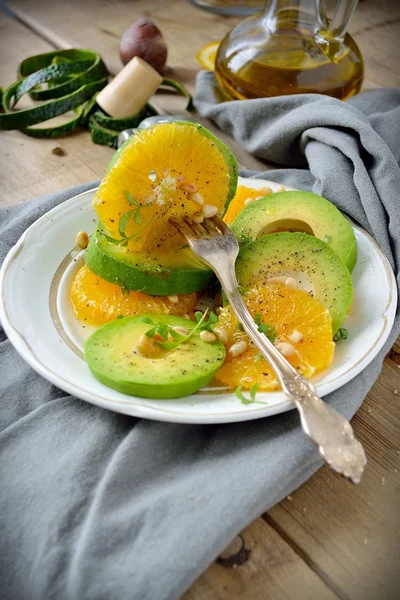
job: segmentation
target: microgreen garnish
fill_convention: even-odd
[[[153,327],[146,332],[145,336],[152,338],[159,347],[165,350],[170,351],[174,350],[181,344],[187,342],[196,331],[204,331],[202,330],[212,331],[212,327],[218,322],[218,317],[207,309],[204,314],[199,311],[194,314],[197,322],[195,326],[186,336],[179,333],[174,330],[173,327],[165,323],[157,323],[148,317],[141,317],[140,320],[153,326]],[[163,341],[153,338],[157,337],[161,337]],[[172,339],[175,341],[168,341],[168,338]]]
[[[208,320],[202,323],[201,330],[206,330],[212,332],[213,330],[213,326],[214,326],[218,323],[219,319],[217,315],[213,312],[207,309],[206,313],[204,313],[204,315],[209,313],[209,315]],[[196,311],[194,315],[196,319],[197,323],[199,323],[201,319],[202,321],[203,316],[203,312],[202,314],[201,311]]]
[[[262,323],[262,315],[260,314],[255,314],[254,317],[255,324],[258,326],[257,329],[260,333],[262,333],[273,343],[277,337],[277,332],[275,328],[272,324],[268,324]]]
[[[333,339],[333,341],[338,342],[336,341],[344,340],[348,338],[348,330],[345,328],[340,328],[335,335]]]
[[[243,233],[239,235],[238,241],[240,246],[243,246],[248,244],[252,242],[254,240],[248,235]]]
[[[262,402],[255,399],[256,395],[259,385],[257,382],[250,390],[249,395],[250,393],[250,398],[247,398],[242,394],[243,386],[239,386],[235,391],[235,394],[238,399],[245,405],[253,404],[254,403],[267,404],[266,402]]]
[[[257,330],[262,333],[273,343],[277,336],[277,332],[275,328],[272,324],[268,324],[262,323],[262,315],[257,313],[254,317],[254,321],[257,326]],[[244,331],[243,325],[240,321],[237,325],[237,329],[240,331]]]
[[[245,295],[247,293],[247,289],[243,286],[241,286],[240,283],[237,287],[238,292],[242,295]]]
[[[139,208],[141,208],[142,205],[137,202],[129,191],[126,190],[125,193],[125,197],[129,204],[131,204]]]
[[[144,222],[142,222],[141,209],[145,208],[151,205],[151,202],[147,202],[143,204],[138,203],[129,191],[125,190],[125,197],[129,204],[136,207],[122,214],[119,220],[118,230],[121,237],[118,239],[111,237],[103,232],[103,235],[107,241],[113,244],[118,244],[122,246],[127,246],[130,240],[136,238],[139,234],[150,222],[151,218]],[[126,231],[132,215],[135,222],[139,227],[132,236],[127,236]]]
[[[272,324],[267,324],[261,323],[258,328],[259,332],[264,334],[272,343],[276,340],[277,336],[277,332],[275,328]]]

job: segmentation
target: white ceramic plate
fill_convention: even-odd
[[[95,227],[96,219],[91,204],[95,189],[75,197],[55,208],[37,221],[25,232],[6,258],[0,273],[0,317],[5,330],[15,348],[31,367],[55,385],[76,397],[107,409],[134,416],[166,421],[188,423],[218,423],[248,420],[273,415],[291,409],[292,405],[281,392],[258,394],[258,398],[268,404],[244,405],[229,391],[212,387],[186,398],[171,400],[150,400],[124,395],[103,385],[93,377],[82,355],[84,340],[92,331],[78,322],[73,315],[69,299],[69,283],[82,262],[82,253],[74,246],[77,231],[84,230],[91,234]],[[397,302],[397,291],[392,270],[375,241],[359,227],[354,227],[360,255],[352,275],[355,289],[355,297],[351,314],[345,321],[350,337],[337,345],[333,365],[314,379],[319,394],[323,396],[337,389],[353,378],[369,364],[387,339],[393,323]],[[277,184],[260,180],[241,179],[239,184],[254,187],[269,186],[276,190]]]

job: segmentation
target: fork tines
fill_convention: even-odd
[[[187,217],[184,217],[182,221],[180,221],[174,218],[170,218],[169,221],[180,233],[187,237],[198,239],[215,236],[216,235],[223,235],[229,229],[223,221],[217,217],[206,218],[202,223],[196,223],[192,221]]]

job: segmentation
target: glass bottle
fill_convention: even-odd
[[[341,99],[349,98],[360,90],[363,81],[364,71],[362,56],[354,40],[345,30],[359,0],[339,0],[331,20],[327,19],[324,0],[269,0],[263,13],[247,18],[232,30],[222,41],[217,54],[215,72],[219,84],[231,98],[244,99],[303,93],[321,93]]]

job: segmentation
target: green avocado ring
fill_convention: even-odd
[[[199,390],[211,381],[225,359],[225,347],[219,340],[211,343],[204,342],[200,337],[200,331],[194,332],[191,337],[172,351],[153,357],[144,356],[137,350],[139,341],[152,327],[143,320],[147,318],[156,323],[164,323],[172,327],[184,327],[189,330],[195,328],[195,323],[179,317],[164,315],[147,314],[140,317],[132,317],[120,319],[107,324],[95,331],[86,341],[84,352],[87,363],[94,376],[102,383],[124,394],[155,399],[168,399],[188,396]]]
[[[145,252],[135,253],[117,244],[112,243],[104,236],[108,235],[100,222],[91,237],[85,253],[85,261],[90,271],[105,280],[128,290],[140,291],[151,295],[164,296],[193,293],[209,287],[216,279],[213,271],[194,255],[190,248],[182,248],[175,253],[167,256],[158,252]]]
[[[348,268],[351,273],[357,260],[357,245],[355,235],[351,224],[333,204],[321,196],[310,192],[298,191],[293,190],[274,194],[260,199],[244,208],[231,225],[231,229],[237,238],[245,243],[253,241],[271,233],[282,231],[298,231],[313,235],[326,243],[335,252]]]
[[[309,234],[292,232],[282,232],[267,235],[243,247],[240,252],[236,264],[236,273],[239,284],[246,288],[269,285],[269,279],[281,275],[296,277],[300,276],[306,280],[310,286],[310,292],[329,312],[332,318],[333,335],[337,332],[350,308],[353,297],[353,287],[351,277],[348,269],[333,250],[325,243],[319,239]]]

